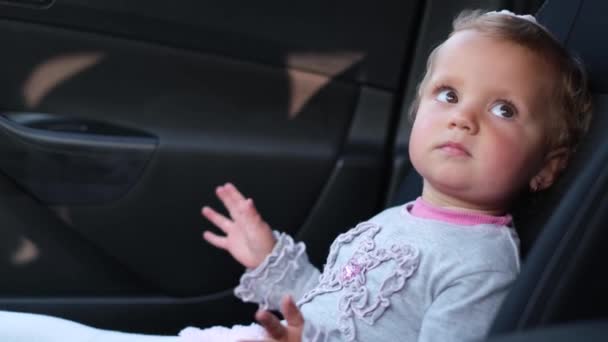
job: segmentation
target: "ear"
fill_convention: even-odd
[[[569,149],[561,147],[563,148],[557,148],[548,153],[545,159],[543,166],[540,170],[530,181],[529,185],[533,192],[546,189],[553,185],[553,184],[563,169],[567,166],[570,153]]]

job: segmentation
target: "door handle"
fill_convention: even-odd
[[[115,125],[95,121],[42,113],[6,112],[0,114],[0,129],[30,144],[38,145],[47,149],[54,148],[65,151],[86,149],[90,151],[107,149],[128,150],[144,150],[155,149],[157,138],[147,133]]]
[[[35,113],[0,113],[0,155],[0,170],[13,179],[35,197],[48,204],[83,204],[100,203],[115,200],[125,195],[139,178],[158,145],[158,138],[150,134],[111,124],[56,115]]]

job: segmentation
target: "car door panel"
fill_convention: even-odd
[[[213,192],[214,186],[231,179],[247,193],[262,193],[257,199],[261,211],[270,213],[268,219],[279,227],[294,231],[311,206],[331,169],[357,97],[355,86],[339,82],[329,82],[295,114],[285,113],[286,103],[275,99],[287,99],[285,84],[291,81],[294,87],[314,87],[330,79],[301,72],[288,81],[285,70],[129,42],[25,24],[5,23],[0,30],[6,34],[2,39],[15,47],[5,54],[6,60],[18,62],[25,74],[14,72],[4,79],[6,89],[24,89],[24,95],[3,105],[16,110],[32,110],[69,116],[77,120],[99,120],[107,124],[136,128],[158,137],[158,144],[142,175],[123,198],[84,205],[70,205],[70,201],[51,204],[61,211],[71,227],[91,241],[106,248],[107,253],[126,263],[152,285],[170,295],[199,295],[231,287],[239,267],[232,267],[211,282],[203,272],[192,272],[197,269],[213,270],[224,265],[213,262],[218,253],[207,246],[201,248],[199,207],[204,203],[212,203],[217,207]],[[27,89],[40,89],[36,75],[50,64],[61,70],[62,63],[87,54],[105,56],[70,77],[65,76],[43,96],[37,95],[36,106],[28,105]],[[264,210],[271,199],[290,208],[288,216],[273,207]],[[42,42],[34,45],[19,46],[17,39]],[[186,234],[175,233],[176,227],[184,227]],[[263,184],[257,180],[270,177],[270,181]],[[10,28],[20,31],[19,35],[10,34]],[[94,40],[96,51],[89,48]],[[25,61],[19,56],[31,56]]]
[[[173,332],[186,324],[224,324],[250,318],[254,307],[241,305],[231,292],[243,270],[229,255],[201,242],[201,230],[212,228],[199,215],[202,204],[222,208],[214,193],[215,186],[230,180],[255,199],[257,207],[274,228],[289,232],[310,244],[311,259],[320,266],[332,236],[373,213],[379,204],[387,144],[403,54],[411,36],[406,33],[416,23],[393,13],[386,23],[380,12],[361,20],[365,10],[360,3],[349,8],[356,16],[333,21],[334,8],[321,13],[319,26],[307,26],[324,3],[312,3],[308,12],[298,14],[277,3],[274,11],[303,19],[280,32],[272,29],[284,24],[250,22],[250,14],[234,13],[242,21],[230,29],[212,13],[238,4],[206,4],[211,10],[194,23],[181,20],[187,11],[142,14],[117,3],[57,1],[46,11],[0,5],[0,42],[8,48],[3,55],[0,110],[5,128],[0,128],[1,149],[9,157],[0,162],[2,181],[20,205],[0,207],[0,214],[8,223],[0,268],[6,281],[0,284],[0,309],[53,314],[101,327],[160,333]],[[413,18],[417,4],[386,1],[381,10],[400,9]],[[374,37],[385,34],[383,43]]]

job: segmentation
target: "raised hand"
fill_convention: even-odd
[[[206,206],[202,208],[202,215],[224,232],[225,236],[218,235],[208,231],[203,232],[204,239],[214,246],[227,251],[240,263],[247,268],[254,268],[260,265],[267,255],[270,254],[276,242],[270,227],[257,212],[252,199],[246,199],[231,182],[224,185],[216,188],[216,194],[229,212],[229,218]]]

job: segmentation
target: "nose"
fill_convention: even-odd
[[[449,129],[457,129],[465,131],[469,134],[476,134],[479,129],[476,112],[473,110],[465,108],[457,108],[451,116],[449,122]]]

